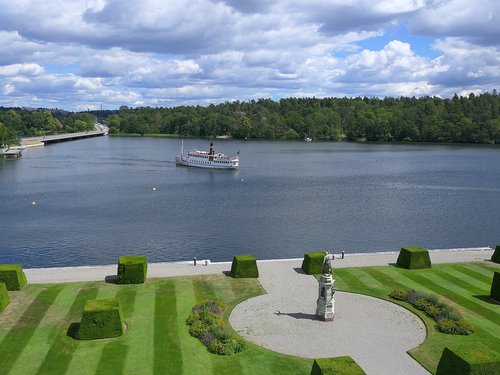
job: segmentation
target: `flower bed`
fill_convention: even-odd
[[[474,328],[471,323],[463,319],[460,313],[448,304],[442,301],[436,296],[428,293],[412,290],[397,289],[392,291],[388,296],[394,299],[408,302],[420,310],[425,312],[437,322],[437,327],[440,332],[448,334],[463,335],[469,335],[474,332]]]
[[[185,323],[190,326],[189,331],[190,335],[198,338],[207,348],[209,352],[221,355],[231,355],[242,351],[246,346],[244,342],[239,338],[233,336],[223,322],[224,309],[223,305],[216,301],[205,300],[195,306]]]

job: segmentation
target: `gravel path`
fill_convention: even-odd
[[[335,293],[335,304],[336,314],[334,322],[324,322],[314,319],[317,295],[317,280],[312,276],[306,275],[294,268],[299,268],[302,262],[298,261],[291,268],[289,264],[277,264],[263,263],[259,264],[259,281],[269,294],[250,299],[236,306],[230,317],[230,323],[234,329],[244,337],[258,345],[281,353],[310,358],[332,357],[349,355],[369,374],[387,374],[389,369],[395,374],[427,374],[429,373],[405,352],[419,345],[426,338],[426,329],[424,323],[414,314],[395,304],[368,296],[339,292]]]

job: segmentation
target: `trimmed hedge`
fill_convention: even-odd
[[[309,275],[314,274],[321,274],[323,261],[326,254],[326,251],[319,251],[315,252],[309,252],[304,254],[304,258],[301,267],[304,272]]]
[[[497,245],[492,256],[491,261],[496,263],[500,263],[500,245]]]
[[[490,297],[494,300],[498,302],[500,302],[500,272],[496,272],[496,270],[493,277],[492,285],[491,286]]]
[[[358,364],[349,356],[340,356],[342,357],[329,358],[325,358],[315,359],[312,367],[310,375],[361,375],[366,374]]]
[[[246,254],[242,255],[234,255],[231,268],[231,275],[235,278],[259,278],[259,273],[256,262],[256,258],[250,254]]]
[[[2,312],[10,302],[10,300],[5,283],[1,282],[3,283],[0,283],[0,312]]]
[[[27,284],[27,280],[25,275],[22,269],[22,264],[0,264],[0,282],[6,284],[7,290],[11,291],[15,291],[19,290]]]
[[[119,256],[118,264],[117,279],[117,284],[139,284],[144,283],[147,275],[147,256]]]
[[[402,247],[400,251],[399,255],[397,259],[397,265],[403,268],[410,269],[416,269],[431,268],[431,263],[428,251],[420,247]]]
[[[123,317],[119,300],[115,298],[110,299],[92,300],[87,300],[84,307],[82,318],[78,331],[78,338],[84,340],[89,340],[118,337],[124,334],[124,324]]]
[[[451,349],[447,347],[444,349],[437,367],[436,375],[479,375],[500,374],[500,358],[483,346],[473,345],[475,346],[456,346]]]

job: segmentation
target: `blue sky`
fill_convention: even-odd
[[[144,106],[205,105],[235,100],[244,101],[261,98],[366,96],[370,97],[435,95],[442,97],[497,90],[500,79],[500,2],[491,0],[474,2],[461,0],[273,0],[225,0],[143,0],[139,2],[119,0],[54,0],[47,2],[24,0],[0,1],[0,106],[50,107],[77,110]]]

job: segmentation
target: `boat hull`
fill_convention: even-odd
[[[225,163],[217,163],[215,160],[211,161],[202,160],[204,161],[191,160],[177,156],[176,159],[176,165],[191,167],[210,169],[237,169],[239,165],[239,162]]]

